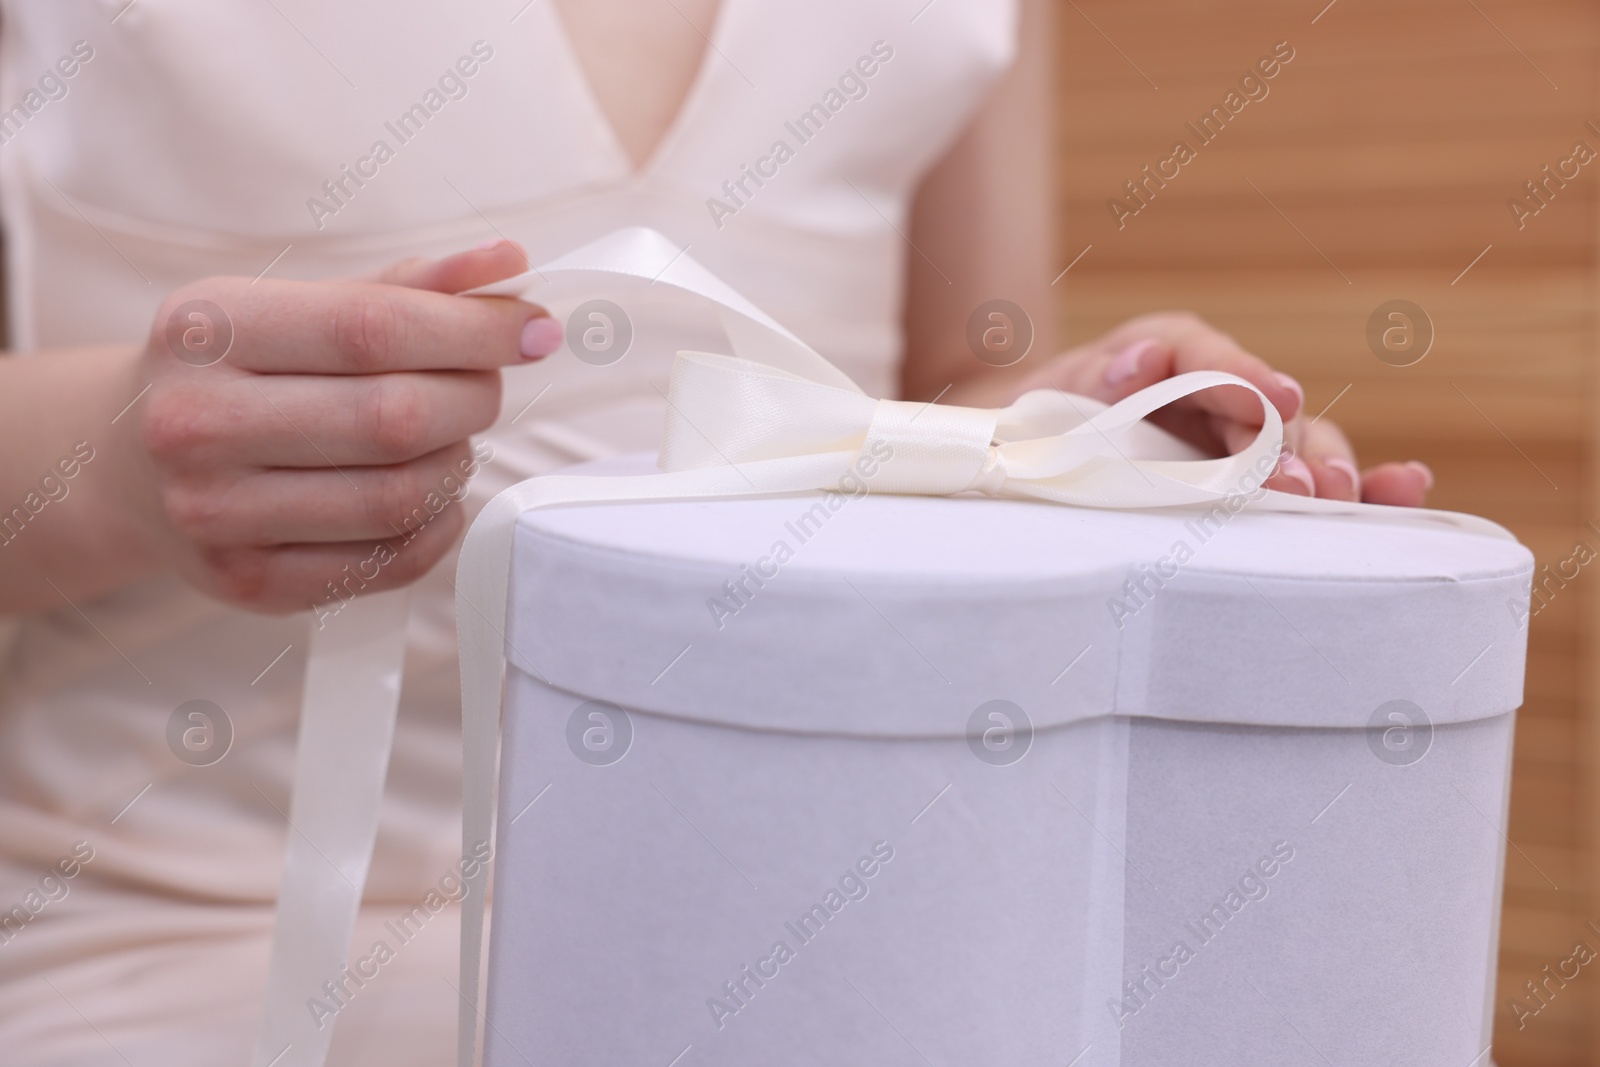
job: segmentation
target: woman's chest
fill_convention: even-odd
[[[745,170],[768,172],[758,197],[741,196],[734,206],[803,225],[876,226],[949,141],[1013,49],[1012,0],[941,0],[918,15],[920,0],[512,0],[455,6],[408,0],[294,0],[228,5],[186,0],[0,0],[0,109],[26,101],[58,59],[82,45],[94,55],[5,142],[11,196],[65,197],[112,232],[123,222],[196,247],[237,235],[265,241],[351,240],[449,226],[610,189],[637,188],[705,213],[710,200],[753,189]]]
[[[718,61],[707,45],[715,29],[721,0],[554,0],[569,43],[594,96],[635,169],[645,164],[679,113],[702,63]]]

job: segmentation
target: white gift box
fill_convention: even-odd
[[[505,647],[507,674],[485,1045],[487,1067],[599,1064],[1262,1065],[1484,1062],[1491,1024],[1513,713],[1521,700],[1531,556],[1521,545],[1433,522],[1188,507],[1125,513],[983,498],[828,494],[695,502],[606,504],[528,511],[516,524]],[[641,459],[604,472],[651,470]]]

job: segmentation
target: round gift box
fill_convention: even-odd
[[[1475,1062],[1490,1033],[1513,711],[1521,701],[1531,557],[1523,546],[1420,517],[1409,521],[1254,512],[1248,506],[1117,512],[975,497],[899,497],[861,492],[715,501],[557,507],[524,514],[516,531],[506,632],[507,682],[485,1043],[487,1064],[1062,1064]],[[598,468],[638,474],[643,459]]]

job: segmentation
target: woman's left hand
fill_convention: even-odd
[[[1175,374],[1203,370],[1223,371],[1245,379],[1261,390],[1279,411],[1285,426],[1285,451],[1278,468],[1265,484],[1270,488],[1296,494],[1404,506],[1420,506],[1434,479],[1430,470],[1419,462],[1383,464],[1358,472],[1352,447],[1337,426],[1323,418],[1306,418],[1302,387],[1190,312],[1162,312],[1134,318],[1092,343],[1064,352],[1020,381],[1015,394],[1041,388],[1054,388],[1111,403]],[[1225,387],[1201,391],[1157,412],[1150,420],[1199,447],[1220,454],[1237,451],[1253,440],[1261,425],[1261,402],[1243,389]]]

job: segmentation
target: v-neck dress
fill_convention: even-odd
[[[523,242],[536,264],[625,225],[654,226],[879,396],[894,391],[910,200],[923,173],[944,153],[1016,50],[1015,0],[723,0],[703,63],[677,118],[647,163],[635,170],[598,105],[550,0],[341,0],[0,0],[0,136],[0,181],[14,350],[143,340],[162,296],[194,278],[223,274],[311,279],[362,274],[402,255],[449,253],[501,234]],[[312,616],[267,617],[219,605],[167,575],[0,626],[0,1056],[8,1067],[209,1067],[244,1063],[256,1034],[285,835],[298,703]],[[449,560],[417,585],[412,599],[403,701],[358,947],[424,900],[459,866],[459,717]],[[511,482],[577,461],[655,446],[671,354],[638,344],[617,364],[596,367],[567,352],[507,372],[503,413],[478,447],[492,453],[465,503],[470,512]],[[447,900],[340,1011],[334,1064],[441,1065],[452,1059],[456,911]],[[233,737],[225,756],[207,767],[180,760],[168,740],[175,709],[199,699],[222,708]],[[632,308],[642,338],[666,308]]]

